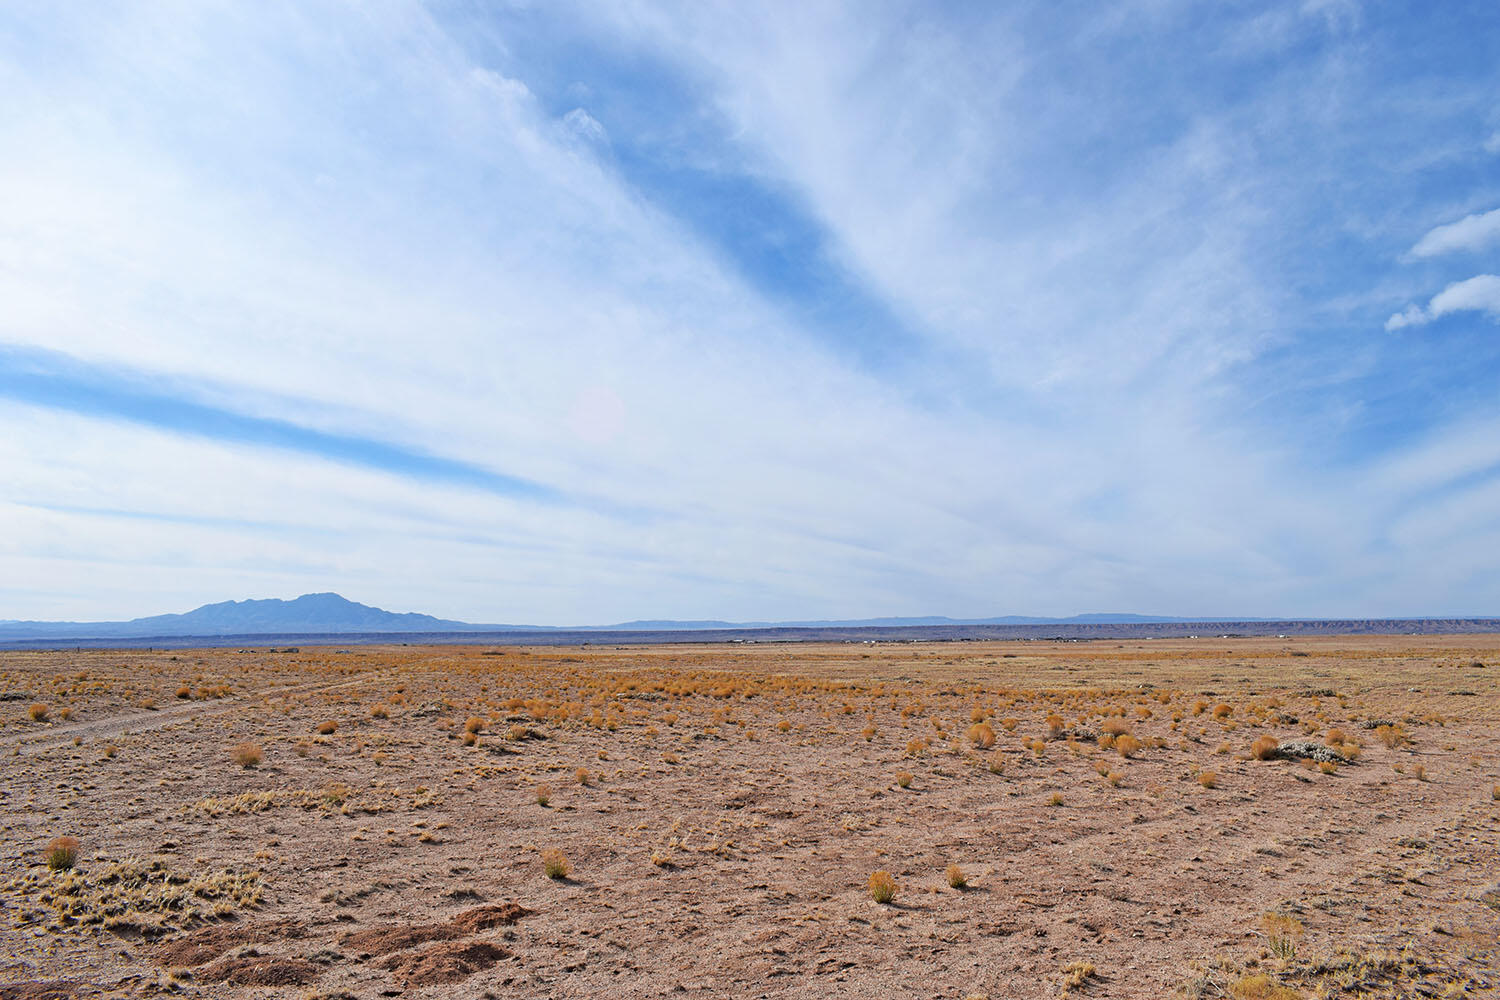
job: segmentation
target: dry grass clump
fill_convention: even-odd
[[[578,767],[575,772],[575,778],[578,784],[585,787],[589,784],[590,774],[588,770],[583,767]]]
[[[1130,732],[1130,726],[1122,718],[1113,717],[1105,719],[1101,724],[1100,729],[1101,733],[1117,738]]]
[[[987,722],[981,722],[973,725],[967,730],[967,737],[972,744],[981,749],[987,749],[992,748],[996,740],[996,734],[992,726]]]
[[[1218,776],[1217,772],[1209,770],[1200,772],[1198,779],[1200,785],[1207,789],[1211,789],[1217,786]]]
[[[58,933],[74,926],[100,926],[114,933],[152,937],[202,921],[230,917],[237,907],[253,907],[259,903],[263,892],[259,873],[222,869],[191,876],[172,870],[161,861],[147,862],[130,860],[91,866],[89,871],[59,869],[20,876],[0,886],[20,903],[21,917],[25,923],[46,923],[50,906],[54,919],[46,927]]]
[[[1082,987],[1090,978],[1094,977],[1096,972],[1095,967],[1091,962],[1081,960],[1070,963],[1063,968],[1064,977],[1061,988],[1065,992]]]
[[[232,754],[234,761],[242,767],[248,769],[259,765],[263,759],[263,753],[260,747],[253,743],[243,742],[233,747]]]
[[[371,716],[375,719],[389,719],[389,709],[384,703],[374,705],[371,709]]]
[[[1305,929],[1302,923],[1292,916],[1268,911],[1262,916],[1261,927],[1267,938],[1270,949],[1275,956],[1285,962],[1290,961],[1296,957],[1297,944]]]
[[[872,724],[865,726],[861,731],[861,734],[866,742],[871,742],[876,734],[877,732],[876,727]]]
[[[477,735],[482,731],[485,725],[484,720],[478,717],[470,717],[465,721],[464,732]]]
[[[75,837],[64,835],[56,838],[49,843],[45,856],[47,867],[54,871],[61,871],[73,868],[76,863],[80,847],[80,841]]]
[[[892,901],[896,893],[897,887],[893,877],[888,871],[880,870],[875,872],[870,876],[868,886],[871,897],[874,901],[880,904],[886,904]]]
[[[548,878],[556,880],[562,880],[569,877],[571,870],[571,865],[564,853],[556,848],[548,848],[541,851],[541,858],[544,870]]]
[[[903,771],[899,771],[896,775],[896,782],[900,788],[909,788],[913,780],[913,776],[911,772]]]
[[[1387,724],[1376,727],[1375,734],[1387,748],[1393,749],[1410,742],[1410,737],[1399,724]]]
[[[1275,983],[1267,974],[1259,973],[1241,977],[1228,985],[1228,996],[1236,1000],[1300,1000],[1302,995],[1294,989]]]
[[[1280,744],[1276,738],[1268,735],[1263,735],[1254,740],[1251,746],[1251,755],[1254,759],[1262,761],[1271,760],[1276,757]]]
[[[950,864],[945,871],[946,879],[950,887],[961,890],[967,887],[968,883],[967,877],[961,867],[956,864]]]
[[[536,786],[535,793],[536,800],[539,806],[545,807],[549,804],[552,793],[550,787],[545,784],[540,784]]]
[[[315,732],[320,735],[332,735],[337,729],[337,723],[332,720],[327,720],[318,724],[315,729]]]
[[[1116,737],[1114,749],[1123,758],[1130,758],[1141,749],[1142,743],[1129,732]]]
[[[1064,803],[1064,796],[1059,792],[1053,792],[1048,801],[1048,805],[1052,807],[1061,807]]]
[[[50,712],[48,705],[40,703],[29,705],[28,712],[28,716],[32,721],[39,722],[43,722],[47,720]]]

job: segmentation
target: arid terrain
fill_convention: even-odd
[[[172,994],[213,997],[1187,997],[1492,996],[1500,983],[1500,635],[1112,641],[534,648],[385,647],[0,653],[0,999]]]

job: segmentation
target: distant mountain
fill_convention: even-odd
[[[521,631],[646,632],[758,629],[1005,625],[1063,625],[1141,623],[1176,623],[1226,620],[1103,613],[1086,614],[1065,618],[1013,616],[984,618],[902,617],[838,620],[728,622],[713,620],[639,620],[603,626],[582,626],[562,631],[548,626],[474,624],[417,613],[396,613],[351,601],[335,593],[307,594],[290,601],[278,599],[231,601],[209,604],[181,614],[167,614],[114,622],[0,621],[0,640],[93,639],[161,637],[166,638],[266,635],[281,636],[368,633],[433,633]]]
[[[348,600],[335,593],[307,594],[290,601],[278,599],[228,601],[205,605],[186,613],[158,615],[119,622],[64,622],[0,621],[0,638],[44,638],[181,637],[235,635],[391,632],[448,632],[527,628],[523,626],[474,625],[417,613],[396,613]]]

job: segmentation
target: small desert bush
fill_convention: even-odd
[[[1095,967],[1090,961],[1074,961],[1063,968],[1064,978],[1061,986],[1064,992],[1081,987],[1095,974]]]
[[[1044,756],[1046,749],[1046,741],[1039,739],[1034,739],[1029,745],[1034,755],[1039,758]]]
[[[28,711],[28,715],[31,720],[37,722],[42,722],[46,721],[49,715],[49,707],[45,704],[37,703],[29,706]]]
[[[1104,720],[1100,726],[1100,731],[1113,737],[1117,737],[1130,732],[1130,726],[1121,718],[1112,717]]]
[[[556,880],[566,879],[571,871],[570,863],[562,851],[554,848],[550,848],[541,851],[541,858],[544,870],[548,878]]]
[[[1115,751],[1123,758],[1131,758],[1141,747],[1142,743],[1131,734],[1127,733],[1117,737],[1115,743]]]
[[[1304,925],[1294,917],[1269,911],[1262,916],[1261,927],[1267,938],[1270,949],[1275,956],[1284,961],[1291,961],[1296,955],[1298,941],[1304,932]]]
[[[963,889],[967,887],[967,877],[960,866],[954,864],[950,864],[945,873],[948,884],[955,889]]]
[[[253,768],[263,761],[263,753],[260,747],[252,743],[245,742],[236,745],[232,751],[232,756],[235,762],[244,768]]]
[[[175,694],[178,699],[190,699],[193,691],[189,685],[182,685],[177,689]]]
[[[590,775],[587,769],[583,767],[579,767],[575,772],[575,777],[578,784],[586,787],[589,783]]]
[[[1059,792],[1055,792],[1051,794],[1048,802],[1049,806],[1056,807],[1062,806],[1064,802],[1063,795]]]
[[[1419,781],[1427,781],[1427,776],[1425,766],[1421,764],[1417,764],[1412,767],[1411,775]]]
[[[1411,741],[1404,728],[1399,725],[1382,725],[1377,727],[1375,731],[1376,735],[1386,747],[1393,749]]]
[[[544,784],[540,784],[536,786],[535,793],[537,804],[546,808],[550,800],[552,793],[550,787]]]
[[[989,749],[995,744],[996,734],[993,728],[986,721],[971,726],[967,732],[967,737],[972,744],[981,749]]]
[[[465,732],[472,734],[479,734],[483,729],[485,724],[483,719],[478,717],[470,717],[466,720],[464,728]]]
[[[389,719],[389,708],[384,704],[375,704],[371,710],[371,717],[377,719]]]
[[[1014,718],[1004,718],[1001,723],[1002,728],[1007,732],[1012,732],[1018,727],[1018,720]]]
[[[1106,771],[1103,776],[1108,784],[1112,787],[1119,787],[1123,780],[1123,775],[1112,771]]]
[[[1275,737],[1264,735],[1254,740],[1251,746],[1251,754],[1254,759],[1264,761],[1274,759],[1279,748],[1279,742]]]
[[[462,745],[471,747],[477,745],[479,739],[477,734],[473,732],[465,731],[461,738]]]
[[[64,707],[59,710],[58,715],[62,721],[68,721],[72,716],[72,709],[69,707]]]
[[[1207,789],[1211,789],[1216,786],[1218,779],[1217,773],[1213,771],[1201,771],[1198,777],[1198,780],[1201,786]]]
[[[1335,774],[1338,768],[1337,764],[1332,761],[1322,761],[1318,763],[1319,770],[1325,774]]]
[[[1233,712],[1232,706],[1225,704],[1219,704],[1213,709],[1212,714],[1215,719],[1223,720],[1229,718]]]
[[[337,723],[332,720],[328,720],[319,723],[315,730],[318,735],[332,735],[337,729]]]
[[[875,872],[870,876],[868,886],[871,897],[876,903],[885,904],[891,902],[896,893],[897,887],[893,877],[888,871],[880,870]]]
[[[865,726],[861,731],[861,734],[866,742],[871,742],[876,734],[877,732],[876,728],[873,724]]]
[[[1235,1000],[1300,1000],[1302,995],[1294,989],[1277,984],[1267,974],[1246,975],[1229,984],[1227,995]]]
[[[1492,787],[1492,800],[1496,801],[1500,801],[1500,784],[1497,784]]]
[[[896,773],[896,781],[899,787],[904,788],[910,787],[913,779],[912,773],[905,771],[901,771]]]
[[[990,757],[987,766],[990,773],[995,774],[1001,774],[1004,770],[1004,758],[1000,751],[996,750]]]
[[[49,843],[46,852],[46,863],[48,868],[54,871],[70,870],[76,863],[80,846],[78,838],[66,835],[57,837]]]

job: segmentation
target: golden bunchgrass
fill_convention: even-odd
[[[555,880],[563,880],[568,878],[571,872],[571,864],[563,852],[555,848],[548,848],[541,851],[541,859],[546,877]]]
[[[896,883],[892,875],[887,871],[879,870],[871,874],[868,883],[868,889],[871,897],[877,904],[888,904],[894,899],[897,889]]]
[[[54,871],[61,871],[73,868],[77,861],[80,848],[80,841],[72,836],[64,835],[56,838],[48,844],[45,854],[46,867]]]
[[[949,886],[955,889],[963,889],[967,887],[968,883],[968,879],[962,868],[956,864],[950,864],[947,868],[945,874],[946,879]]]
[[[255,767],[263,761],[263,753],[260,747],[250,742],[243,742],[236,745],[231,751],[234,761],[242,767],[247,769]]]

